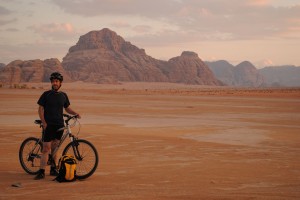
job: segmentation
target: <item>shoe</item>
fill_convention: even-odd
[[[50,172],[50,176],[58,176],[59,173],[58,172],[56,168],[55,167],[51,167]]]
[[[45,175],[44,170],[39,170],[38,174],[35,176],[34,180],[38,180],[46,178],[45,177]]]

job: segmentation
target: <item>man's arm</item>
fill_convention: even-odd
[[[47,124],[44,117],[44,107],[43,106],[39,106],[38,111],[39,116],[43,124],[44,130],[46,128]]]
[[[69,106],[70,107],[65,108],[66,112],[73,115],[77,115],[79,119],[81,118],[80,114],[76,112]]]

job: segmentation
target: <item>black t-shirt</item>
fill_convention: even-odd
[[[63,108],[67,108],[70,104],[67,94],[63,92],[57,92],[53,90],[49,90],[44,92],[39,99],[37,103],[41,106],[45,107],[44,108],[44,114],[45,120],[47,124],[56,125],[64,125],[63,114]]]

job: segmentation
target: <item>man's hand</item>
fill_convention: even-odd
[[[69,106],[70,107],[65,108],[66,112],[73,115],[77,116],[77,118],[81,119],[81,118],[80,114],[76,112]]]
[[[80,114],[77,113],[76,115],[78,119],[82,119],[81,118]]]

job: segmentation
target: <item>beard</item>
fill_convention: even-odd
[[[61,85],[55,85],[57,84],[53,85],[52,86],[52,90],[57,91],[60,89]]]

